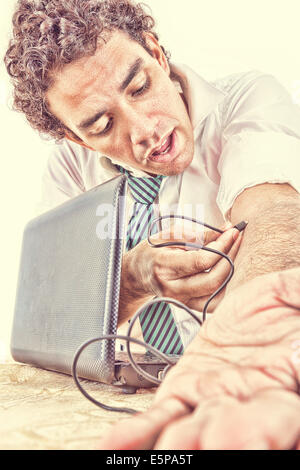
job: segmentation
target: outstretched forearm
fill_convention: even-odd
[[[138,414],[130,421],[124,420],[103,439],[100,445],[101,449],[137,450],[142,449],[210,450],[289,449],[300,448],[300,398],[299,394],[300,366],[299,356],[300,322],[299,310],[300,306],[300,267],[258,277],[238,288],[224,298],[210,319],[206,321],[175,367],[171,368],[162,383],[149,410],[143,414]]]
[[[285,270],[300,266],[300,195],[288,185],[266,184],[246,190],[237,200],[231,212],[231,220],[233,224],[242,219],[249,221],[240,249],[235,261],[235,274],[226,291],[230,291],[242,284],[258,276],[266,273]]]

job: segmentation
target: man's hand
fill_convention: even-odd
[[[126,311],[131,314],[150,298],[155,296],[170,297],[178,300],[195,310],[201,311],[209,298],[223,283],[230,272],[230,264],[220,256],[204,250],[189,250],[178,247],[172,247],[152,248],[146,240],[124,255],[123,261],[120,302],[121,302],[120,315],[121,322],[126,320]],[[239,231],[231,227],[222,234],[212,231],[206,232],[202,244],[208,247],[226,253],[233,261],[239,249],[242,237]],[[167,239],[164,231],[155,236],[155,243],[160,243],[182,241],[193,243],[200,243],[197,234],[185,231],[182,239],[176,239],[176,232],[171,232]],[[210,305],[211,312],[225,295],[222,291]]]
[[[100,444],[100,449],[178,449],[182,450],[205,449],[287,449],[300,448],[300,268],[269,274],[254,279],[229,293],[217,308],[213,317],[206,321],[199,334],[189,347],[177,365],[171,369],[156,395],[154,403],[150,410],[131,419],[122,421]]]

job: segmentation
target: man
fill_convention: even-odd
[[[264,282],[266,292],[276,293],[280,287],[293,290],[297,286],[298,270],[287,271],[300,265],[299,194],[300,112],[282,86],[271,76],[255,71],[231,76],[210,85],[187,67],[171,64],[153,29],[154,23],[141,7],[129,1],[61,0],[20,0],[14,18],[14,38],[6,55],[6,65],[15,82],[15,106],[24,112],[33,127],[63,141],[49,161],[44,181],[45,207],[51,207],[123,172],[127,173],[132,189],[136,183],[143,185],[142,198],[157,185],[159,190],[155,196],[162,215],[171,205],[204,205],[205,221],[216,226],[229,222],[233,226],[242,220],[248,220],[248,225],[243,238],[232,227],[219,237],[212,233],[206,235],[206,244],[228,253],[235,260],[236,272],[221,303],[221,295],[215,302],[216,316],[208,322],[166,380],[160,393],[167,389],[166,414],[160,405],[149,416],[151,432],[145,432],[146,439],[127,446],[151,447],[165,426],[194,410],[202,416],[197,404],[203,393],[186,398],[201,375],[202,387],[211,382],[210,395],[220,394],[220,382],[210,377],[226,370],[225,405],[227,395],[248,398],[259,390],[280,386],[298,407],[297,385],[299,377],[295,367],[284,368],[268,382],[267,377],[257,378],[255,371],[260,369],[259,353],[253,358],[253,375],[244,379],[254,382],[245,393],[239,386],[238,363],[253,353],[240,347],[245,336],[247,344],[256,346],[260,327],[267,334],[276,317],[276,327],[286,331],[285,342],[277,334],[274,348],[266,338],[257,343],[263,348],[262,355],[275,367],[277,361],[287,361],[288,341],[296,342],[297,338],[288,336],[286,316],[293,318],[293,335],[300,333],[299,318],[293,313],[299,303],[288,303],[292,292],[288,292],[282,301],[274,293],[265,300],[258,288]],[[228,273],[226,261],[207,253],[167,248],[152,250],[140,235],[123,258],[120,303],[120,323],[128,320],[137,308],[154,295],[175,297],[199,312],[211,294],[221,285]],[[172,340],[180,353],[196,333],[195,327],[183,313],[174,311],[179,335],[159,341],[167,353]],[[264,411],[268,417],[276,405],[291,422],[280,395],[275,393]],[[129,225],[140,219],[132,190]],[[245,313],[240,304],[250,303],[249,294],[254,295],[256,302]],[[253,326],[246,335],[248,324],[243,319],[253,312]],[[154,327],[161,312],[151,312]],[[144,427],[143,418],[136,426],[138,435]],[[284,303],[286,315],[272,315],[280,310]],[[236,288],[252,279],[251,287]],[[179,385],[175,400],[173,379]],[[224,345],[230,337],[230,355]],[[252,409],[246,410],[245,427]],[[300,431],[297,423],[291,439]],[[278,272],[270,278],[257,276]],[[224,369],[223,354],[229,361]],[[180,377],[184,378],[184,387],[180,388]],[[238,408],[237,419],[245,411]],[[152,203],[147,202],[148,211],[152,211]],[[182,445],[197,446],[194,441]],[[197,356],[201,365],[195,368]],[[290,378],[282,381],[281,374]],[[193,234],[184,236],[193,240]],[[264,311],[260,317],[254,313]]]

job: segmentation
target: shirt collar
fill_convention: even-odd
[[[205,119],[224,99],[227,94],[219,89],[215,86],[204,79],[186,65],[171,63],[171,70],[178,78],[179,91],[182,91],[187,103],[189,114],[194,132],[194,136],[196,139],[199,127]],[[110,172],[112,176],[119,174],[119,172],[116,166],[119,162],[105,156],[101,156],[99,159],[100,164],[105,170]],[[127,170],[135,177],[150,177],[147,173],[137,169],[122,165]]]
[[[194,131],[196,131],[200,124],[202,124],[204,120],[224,99],[227,94],[219,89],[215,86],[201,77],[189,67],[183,64],[175,64],[171,63],[171,69],[180,79],[180,85],[188,106],[189,114]]]
[[[120,163],[119,161],[115,161],[111,158],[103,155],[99,157],[99,162],[101,167],[113,177],[118,175],[121,173],[120,172],[117,167]],[[146,177],[150,178],[149,174],[140,170],[133,168],[132,168],[127,165],[122,164],[122,167],[126,170],[130,172],[132,176],[139,178],[143,178]]]

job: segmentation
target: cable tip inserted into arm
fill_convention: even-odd
[[[248,221],[243,221],[238,224],[233,227],[241,232],[247,227],[248,223]]]

